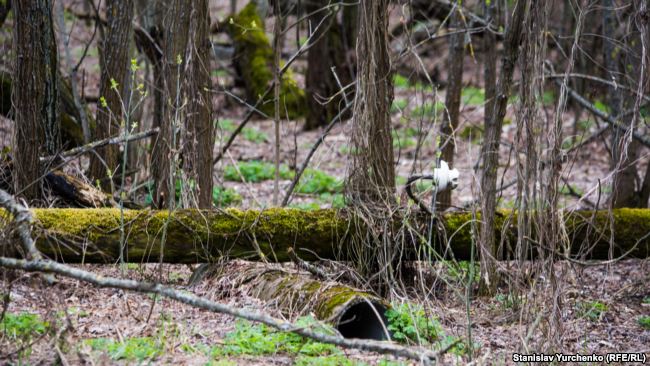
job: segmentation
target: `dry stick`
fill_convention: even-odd
[[[302,164],[300,168],[296,173],[292,182],[286,193],[282,203],[282,207],[286,206],[289,202],[295,188],[305,170],[314,154],[318,148],[323,142],[336,123],[340,121],[343,114],[352,107],[352,103],[349,103],[335,116],[312,147],[310,151]]]
[[[30,226],[32,223],[32,216],[30,210],[15,201],[14,197],[5,191],[0,189],[0,206],[7,210],[12,216],[17,225],[17,229],[22,246],[27,253],[29,259],[37,260],[42,259],[41,253],[37,249],[34,241],[31,236],[30,230]]]
[[[61,153],[61,154],[53,156],[49,156],[41,158],[41,161],[50,161],[55,159],[58,157],[70,157],[80,155],[100,147],[113,144],[117,144],[134,141],[152,136],[159,132],[159,128],[155,128],[134,134],[130,134],[127,136],[119,135],[96,141],[90,143]]]
[[[319,342],[336,345],[341,347],[394,355],[422,362],[428,364],[436,360],[451,348],[446,348],[436,352],[422,348],[406,347],[391,343],[379,341],[356,339],[347,339],[339,335],[330,335],[316,332],[289,322],[280,320],[263,313],[244,309],[240,309],[206,299],[185,291],[181,291],[160,284],[96,275],[90,272],[47,260],[41,260],[29,261],[4,257],[0,257],[0,267],[16,269],[32,272],[41,272],[57,274],[92,284],[101,287],[113,288],[160,295],[176,301],[213,312],[225,314],[255,322],[259,322],[284,332],[292,332]]]
[[[281,32],[282,30],[282,20],[280,4],[280,0],[274,0],[273,5],[275,15],[274,26],[274,111],[274,136],[275,142],[274,147],[275,173],[273,191],[273,205],[277,207],[279,196],[280,166],[280,93],[281,81],[280,64],[282,40]]]
[[[225,153],[230,147],[238,135],[250,120],[255,113],[255,112],[268,95],[275,87],[275,81],[274,79],[264,92],[261,94],[252,108],[250,108],[244,118],[233,132],[221,150],[213,160],[213,165],[220,161]],[[284,74],[295,60],[311,48],[323,35],[321,35],[312,42],[311,35],[307,41],[285,64],[280,70],[278,79],[281,79]],[[314,28],[312,35],[317,34],[317,30],[321,27],[325,20],[327,20],[332,14],[330,11],[330,15],[324,17],[322,21]]]

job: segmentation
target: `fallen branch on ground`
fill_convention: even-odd
[[[264,324],[284,332],[292,332],[319,342],[325,343],[347,348],[393,355],[423,362],[427,364],[438,359],[445,350],[439,352],[413,347],[406,347],[391,343],[371,340],[347,339],[339,335],[329,335],[313,331],[282,320],[277,319],[263,313],[233,307],[220,303],[211,301],[188,292],[174,289],[170,287],[158,284],[96,275],[90,272],[54,262],[45,260],[28,261],[3,257],[0,257],[0,267],[35,272],[41,272],[61,275],[102,287],[114,288],[144,293],[153,293],[186,304],[213,312],[225,314],[255,322]]]

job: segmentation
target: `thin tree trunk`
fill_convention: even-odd
[[[211,45],[209,40],[210,22],[208,0],[197,0],[192,2],[192,11],[190,19],[190,41],[186,50],[185,57],[188,63],[189,77],[186,78],[187,82],[184,88],[188,103],[187,110],[184,114],[185,132],[183,144],[183,158],[184,170],[196,184],[193,194],[196,194],[199,208],[212,208],[213,171],[212,156],[214,141],[214,135],[212,119],[212,101],[211,97],[210,60]]]
[[[465,33],[454,33],[450,38],[450,52],[448,60],[448,84],[446,94],[446,111],[441,128],[441,138],[442,146],[441,159],[445,161],[453,168],[453,164],[455,151],[455,140],[454,133],[458,127],[461,98]],[[439,208],[443,210],[451,205],[451,190],[439,192],[437,197],[439,204]],[[464,27],[462,15],[459,9],[455,8],[456,9],[452,15],[452,32],[457,31]]]
[[[38,154],[53,155],[59,151],[61,142],[58,99],[57,58],[57,50],[53,27],[52,4],[51,0],[26,0],[13,2],[15,21],[14,37],[15,71],[12,92],[12,100],[15,110],[15,121],[14,144],[16,150],[14,157],[15,161],[14,177],[15,191],[29,199],[37,198],[40,193],[39,181],[41,173]]]
[[[101,79],[99,88],[101,101],[98,105],[95,130],[93,136],[95,140],[101,140],[119,133],[123,119],[129,105],[127,94],[129,79],[129,43],[132,36],[133,0],[114,0],[106,3],[107,22],[100,52]],[[92,179],[100,179],[112,176],[116,174],[119,150],[117,146],[107,146],[96,150],[99,156],[91,155],[89,172]],[[109,192],[112,187],[110,180],[103,180],[102,187]],[[129,126],[122,126],[122,128],[129,128]]]
[[[156,142],[153,154],[153,178],[156,186],[154,198],[154,204],[161,208],[173,208],[175,200],[176,173],[178,169],[179,151],[179,132],[183,126],[180,118],[181,108],[181,97],[182,73],[186,68],[185,49],[189,40],[188,33],[190,18],[190,9],[184,1],[175,0],[169,4],[169,8],[165,15],[165,23],[167,27],[164,32],[162,64],[164,88],[162,97],[164,105],[159,137]]]
[[[483,172],[481,178],[481,206],[482,212],[494,212],[496,208],[496,186],[498,163],[498,157],[501,132],[516,63],[519,53],[519,45],[521,41],[524,27],[525,13],[529,6],[531,0],[518,0],[515,6],[505,38],[500,76],[497,87],[493,112],[490,119],[485,126],[485,135],[481,155],[483,166]],[[483,293],[494,293],[497,283],[495,262],[498,258],[498,248],[494,232],[494,215],[484,215],[480,231],[481,275],[481,288]]]

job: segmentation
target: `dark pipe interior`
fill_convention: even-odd
[[[378,303],[366,302],[364,301],[349,307],[342,315],[336,327],[343,337],[348,338],[370,339],[377,340],[383,340],[387,339],[384,329],[387,323],[384,313],[388,309],[383,305]]]

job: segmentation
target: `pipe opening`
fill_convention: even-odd
[[[348,338],[368,339],[377,340],[387,340],[384,326],[387,326],[387,321],[385,316],[386,306],[375,302],[362,301],[347,308],[341,315],[336,327],[343,337]]]

